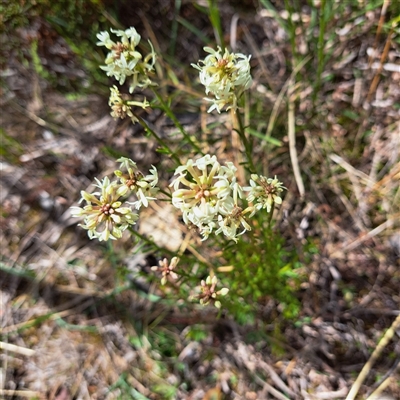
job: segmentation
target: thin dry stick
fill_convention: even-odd
[[[383,350],[395,334],[396,329],[400,326],[400,314],[394,321],[391,326],[386,332],[378,344],[376,348],[367,362],[364,366],[356,380],[353,385],[349,393],[346,398],[346,400],[353,400],[355,399],[361,385],[370,371],[373,365],[380,355]]]
[[[31,398],[41,398],[41,393],[33,391],[23,390],[8,390],[0,389],[0,395],[3,396],[17,396]]]
[[[3,342],[0,342],[0,349],[16,353],[27,356],[31,356],[35,354],[35,350],[30,349],[23,347]]]
[[[255,375],[254,374],[254,378],[256,382],[263,386],[263,391],[267,391],[268,392],[277,399],[280,400],[287,400],[287,397],[277,390],[272,386],[260,378],[259,376]]]
[[[341,157],[336,154],[332,153],[333,154],[329,154],[329,158],[344,169],[350,174],[355,176],[364,181],[368,186],[375,184],[375,180],[374,182],[368,175],[361,171],[355,168]]]
[[[376,34],[375,39],[373,46],[374,52],[374,54],[377,48],[380,35],[384,22],[386,14],[387,9],[390,4],[390,0],[385,0],[382,6],[380,18],[379,20]],[[369,56],[369,61],[368,65],[370,68],[373,61],[373,55]]]
[[[295,397],[295,393],[285,384],[279,376],[269,364],[261,360],[258,360],[258,365],[266,370],[269,374],[271,379],[272,379],[276,386],[278,386],[282,391],[286,392],[289,396],[294,397]]]
[[[375,92],[377,87],[380,80],[380,75],[383,69],[384,62],[386,61],[387,55],[388,55],[391,43],[391,37],[393,33],[394,29],[393,25],[388,35],[386,43],[380,60],[380,65],[377,71],[376,72],[370,87],[367,97],[368,104],[371,100],[372,96]]]
[[[339,253],[340,253],[353,250],[361,244],[366,241],[372,238],[381,233],[386,229],[389,228],[398,220],[399,216],[397,213],[393,218],[389,219],[380,225],[354,241],[349,244],[344,246],[345,247],[340,248]],[[330,256],[334,257],[338,251],[336,251],[330,255]]]
[[[309,56],[299,63],[293,71],[283,87],[280,92],[274,105],[269,121],[267,129],[265,136],[266,138],[270,136],[279,110],[279,108],[282,102],[284,95],[288,89],[289,85],[291,85],[293,80],[295,76],[301,69],[311,58],[311,56]]]
[[[239,18],[238,14],[234,14],[231,20],[230,29],[230,46],[233,52],[234,50],[235,52],[237,41],[236,43],[237,37],[237,26]]]
[[[320,392],[315,395],[312,395],[312,399],[319,400],[330,400],[343,398],[347,391],[347,389],[348,388],[344,387],[343,388],[337,391],[324,392]]]
[[[383,392],[390,383],[396,379],[392,376],[390,376],[382,382],[380,386],[365,400],[379,400],[381,397],[382,392]]]
[[[288,101],[288,132],[289,144],[290,156],[294,173],[295,180],[300,194],[301,199],[304,198],[305,190],[300,171],[298,160],[297,151],[295,145],[296,145],[295,132],[295,125],[294,104],[293,97],[289,92]]]

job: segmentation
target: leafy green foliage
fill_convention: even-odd
[[[299,282],[299,277],[295,270],[299,266],[297,256],[284,248],[284,240],[280,234],[269,227],[265,226],[255,232],[251,240],[241,240],[237,243],[226,246],[224,250],[224,255],[229,265],[233,265],[234,269],[224,281],[225,285],[230,288],[229,299],[231,303],[227,306],[240,323],[251,323],[259,309],[259,305],[264,303],[271,298],[276,300],[285,318],[296,318],[300,305],[295,295]]]
[[[16,140],[11,136],[6,133],[4,129],[0,128],[0,155],[9,162],[14,163],[18,163],[19,156],[23,154],[23,149],[20,142]]]
[[[63,0],[55,2],[47,0],[24,0],[20,1],[1,2],[0,7],[0,34],[4,35],[2,42],[2,51],[0,57],[0,65],[5,63],[8,56],[13,52],[21,58],[29,57],[34,69],[39,75],[50,83],[52,87],[62,87],[68,91],[84,91],[90,87],[93,93],[93,83],[105,82],[109,81],[97,70],[101,57],[93,48],[97,33],[105,21],[102,2],[95,0],[81,0],[75,1]],[[45,35],[38,38],[33,37],[28,57],[23,51],[24,39],[17,33],[17,29],[23,29],[43,20],[67,42],[70,48],[88,73],[86,78],[88,82],[83,82],[75,77],[68,78],[60,74],[50,73],[47,66],[42,65],[40,50],[38,46],[38,41],[44,43],[49,32],[47,27],[39,35]]]

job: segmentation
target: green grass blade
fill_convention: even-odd
[[[188,21],[182,17],[177,15],[176,20],[179,23],[191,32],[195,34],[204,44],[207,44],[211,42],[211,40],[209,37],[202,33],[202,31],[200,30]]]

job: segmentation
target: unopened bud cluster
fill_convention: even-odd
[[[201,281],[200,290],[201,292],[199,296],[198,296],[200,300],[200,304],[204,305],[208,305],[210,303],[214,304],[216,308],[221,308],[221,303],[219,299],[224,296],[228,295],[229,289],[227,288],[221,288],[220,290],[216,290],[216,288],[218,281],[217,277],[214,275],[213,277],[209,276],[204,280]]]

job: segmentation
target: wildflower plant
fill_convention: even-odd
[[[186,132],[171,108],[168,99],[164,98],[164,92],[156,90],[157,85],[152,76],[157,59],[152,44],[150,53],[145,56],[138,49],[141,37],[133,27],[124,31],[111,29],[117,40],[112,40],[108,31],[97,34],[99,46],[105,46],[109,51],[102,69],[122,86],[127,81],[131,95],[137,88],[151,88],[155,97],[151,104],[146,100],[132,100],[128,94],[123,94],[116,85],[111,86],[109,102],[112,116],[116,119],[130,118],[133,123],[138,122],[154,137],[160,146],[160,152],[170,156],[170,162],[175,164],[174,174],[169,185],[165,182],[160,189],[158,170],[152,165],[148,174],[143,174],[133,160],[124,156],[116,160],[119,164],[111,181],[107,176],[102,181],[96,180],[96,187],[101,190],[91,194],[81,191],[81,202],[87,202],[83,207],[72,207],[72,216],[83,218],[82,228],[88,231],[89,238],[101,241],[120,239],[124,231],[129,231],[151,245],[152,252],[163,253],[157,244],[139,234],[134,229],[141,207],[148,207],[151,201],[169,201],[181,214],[183,222],[190,228],[195,227],[205,245],[215,253],[217,246],[222,246],[221,258],[212,263],[191,259],[180,252],[170,258],[160,257],[159,265],[149,268],[157,275],[161,275],[161,285],[167,293],[169,287],[175,295],[195,300],[204,306],[211,304],[218,309],[225,306],[238,315],[245,310],[244,314],[249,314],[244,302],[253,295],[252,302],[263,296],[259,289],[268,291],[274,284],[265,281],[265,277],[275,279],[281,268],[277,260],[272,268],[267,265],[271,257],[265,249],[276,249],[273,244],[276,240],[272,232],[271,218],[275,205],[281,205],[284,187],[277,177],[271,178],[257,174],[252,158],[252,148],[241,119],[238,103],[244,91],[251,87],[250,56],[221,49],[203,48],[209,55],[192,66],[199,71],[200,82],[204,85],[207,101],[212,103],[207,112],[232,110],[231,117],[240,122],[237,130],[245,148],[243,166],[249,166],[248,171],[239,171],[239,166],[230,161],[220,162],[215,155],[202,153],[202,144]],[[154,131],[145,120],[136,114],[135,107],[152,108],[158,100],[157,108],[161,108],[174,123],[183,140],[179,149],[171,147],[167,140]],[[232,263],[232,275],[217,278],[218,262]],[[197,265],[195,274],[188,270],[192,265]],[[248,183],[240,184],[247,172]],[[262,269],[270,268],[272,275]],[[273,293],[279,298],[279,289]],[[275,259],[280,259],[279,250]],[[257,245],[261,250],[255,252]],[[263,240],[271,241],[267,245]]]

